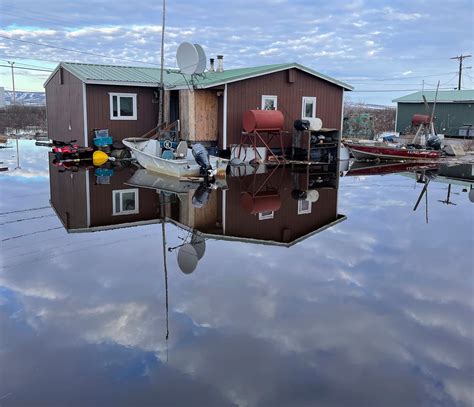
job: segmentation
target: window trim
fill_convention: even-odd
[[[308,200],[298,200],[298,209],[297,211],[298,215],[310,214],[312,211],[312,202]],[[303,209],[302,206],[302,202],[308,202],[309,206],[308,209]]]
[[[258,213],[258,217],[259,221],[263,220],[267,220],[275,218],[274,217],[274,211],[269,211],[269,213],[264,212],[260,212]]]
[[[132,189],[127,189],[113,190],[112,193],[112,207],[113,211],[112,215],[114,216],[119,215],[123,215],[138,214],[139,212],[139,189],[137,188],[130,188]],[[129,192],[133,192],[135,196],[135,209],[133,210],[125,210],[117,211],[117,209],[123,209],[121,208],[116,208],[116,202],[115,198],[117,193],[120,194],[120,206],[122,206],[122,194],[127,193],[131,193]]]
[[[265,99],[273,99],[274,101],[275,110],[279,109],[278,108],[278,96],[276,95],[262,95],[261,98],[261,110],[266,110],[264,109],[265,103]]]
[[[313,118],[317,118],[316,113],[317,97],[309,96],[303,96],[302,99],[302,112],[301,117],[304,121],[304,119]],[[313,106],[312,117],[305,116],[306,110],[306,103],[307,101],[311,101],[313,102]]]
[[[109,95],[110,118],[110,120],[137,120],[137,93],[124,93],[110,92]],[[120,97],[132,97],[133,115],[131,116],[120,116]],[[113,116],[113,98],[115,95],[117,97],[118,117]]]

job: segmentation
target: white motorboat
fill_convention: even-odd
[[[146,138],[127,138],[122,141],[125,146],[131,150],[133,156],[141,166],[150,171],[158,173],[181,178],[186,177],[197,177],[201,175],[201,167],[196,161],[190,149],[185,141],[182,141],[175,146],[170,140],[158,140]],[[212,168],[211,176],[218,177],[225,177],[227,167],[229,160],[213,156],[209,156],[209,162]]]

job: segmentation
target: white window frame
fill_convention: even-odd
[[[138,214],[139,212],[139,189],[137,188],[133,188],[131,189],[112,190],[112,194],[113,215],[121,215]],[[120,193],[120,206],[122,206],[122,194],[126,193],[130,193],[133,192],[135,196],[135,209],[133,210],[122,210],[122,208],[116,208],[116,195]]]
[[[131,93],[109,93],[110,115],[110,120],[137,120],[137,94]],[[133,116],[120,116],[120,97],[131,97],[133,100]],[[118,116],[113,116],[113,97],[117,97],[117,110]]]
[[[303,95],[302,102],[302,113],[301,118],[303,119],[314,118],[318,117],[316,115],[316,109],[317,99],[316,97],[304,96]],[[306,110],[306,103],[310,101],[314,103],[313,104],[312,117],[305,116]]]
[[[265,110],[265,100],[268,99],[272,99],[274,102],[275,110],[279,109],[278,108],[278,97],[275,95],[262,95],[261,98],[261,109],[264,110]]]
[[[259,221],[262,220],[266,220],[273,219],[274,217],[274,211],[270,211],[266,212],[260,212],[258,213],[258,217]]]
[[[312,202],[311,202],[307,200],[298,200],[298,215],[310,214],[312,210]],[[302,206],[303,201],[304,202],[308,202],[308,208],[304,209]]]

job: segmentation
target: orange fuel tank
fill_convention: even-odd
[[[283,127],[284,121],[284,117],[281,111],[275,110],[248,110],[243,115],[243,127],[244,131],[248,132],[259,131],[280,131]]]

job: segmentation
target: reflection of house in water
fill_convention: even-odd
[[[180,219],[174,220],[193,229],[197,229],[209,237],[218,239],[235,240],[290,246],[313,234],[346,219],[337,213],[338,187],[338,173],[320,173],[316,171],[311,174],[294,172],[281,168],[277,168],[263,173],[238,177],[229,177],[227,181],[229,190],[219,190],[211,196],[209,204],[204,208],[205,216],[188,204],[188,210],[180,210]],[[307,192],[310,185],[313,189]]]
[[[346,218],[337,213],[338,173],[323,166],[313,166],[301,172],[278,168],[264,170],[260,169],[251,175],[231,176],[227,178],[228,189],[218,189],[211,192],[206,205],[201,208],[193,207],[193,198],[199,185],[176,182],[145,171],[126,168],[114,172],[109,184],[98,184],[94,169],[75,172],[67,171],[61,172],[51,164],[51,203],[68,232],[103,230],[150,223],[159,223],[163,217],[185,229],[195,229],[209,238],[244,241],[289,246]],[[160,199],[164,202],[162,210]]]
[[[110,184],[97,184],[97,178],[94,172],[94,168],[88,169],[81,169],[77,172],[61,171],[50,163],[50,176],[51,204],[68,232],[94,231],[147,223],[158,223],[160,219],[160,206],[156,192],[151,190],[130,187],[124,184],[133,174],[134,168],[124,168],[119,171],[115,170],[113,175],[110,179]]]

